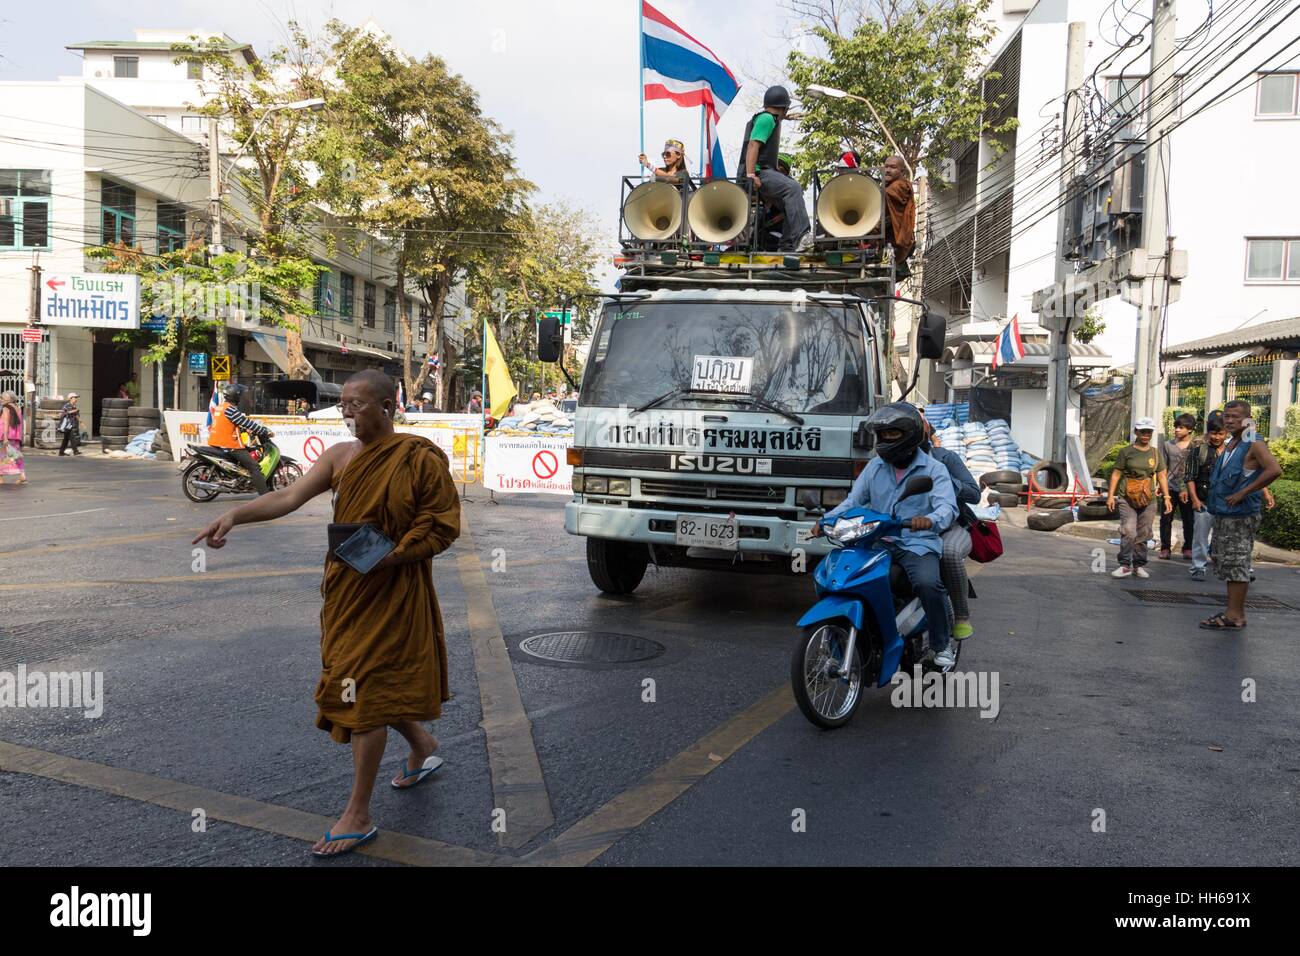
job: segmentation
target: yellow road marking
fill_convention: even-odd
[[[466,510],[462,509],[462,527],[456,560],[466,600],[469,636],[474,656],[483,716],[480,726],[484,729],[496,807],[505,810],[505,832],[498,834],[501,845],[512,848],[521,847],[555,822],[531,729],[493,603],[488,582],[470,532]]]
[[[790,712],[795,704],[788,683],[773,691],[646,776],[633,786],[567,829],[553,840],[522,858],[522,862],[535,865],[583,866],[595,860],[621,839],[671,803],[723,763],[753,738]]]
[[[336,821],[332,818],[111,766],[0,742],[0,771],[22,773],[89,788],[175,810],[188,815],[200,807],[209,818],[315,844]],[[354,852],[407,865],[436,866],[482,866],[510,864],[511,859],[422,837],[396,832],[382,831],[378,839]]]

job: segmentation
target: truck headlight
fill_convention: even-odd
[[[601,494],[608,493],[608,478],[601,476],[586,476],[583,483],[585,493],[590,494]]]
[[[610,478],[608,481],[608,494],[622,496],[630,496],[631,492],[631,478]]]
[[[842,488],[822,489],[820,498],[822,506],[828,508],[832,508],[842,503],[847,497],[847,489]]]
[[[584,486],[584,477],[579,475],[574,475],[572,479],[572,489],[574,493],[582,493]]]

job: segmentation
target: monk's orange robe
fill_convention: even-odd
[[[460,503],[445,454],[426,438],[399,432],[365,446],[333,480],[335,523],[369,522],[397,544],[396,552],[404,562],[362,575],[340,561],[327,559],[322,587],[321,641],[322,671],[315,697],[318,708],[316,725],[341,744],[350,741],[352,731],[364,731],[401,721],[437,719],[449,694],[446,647],[440,611],[432,580],[432,556],[448,548],[460,532]],[[344,682],[354,680],[354,691]]]
[[[911,184],[907,179],[900,177],[885,187],[885,202],[890,222],[891,240],[895,247],[899,260],[904,259],[913,251],[915,243],[915,233],[916,207]]]

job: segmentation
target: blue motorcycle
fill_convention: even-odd
[[[825,729],[840,727],[851,719],[861,700],[864,685],[886,686],[899,669],[910,674],[918,661],[927,670],[947,671],[926,658],[928,623],[921,601],[914,595],[905,571],[880,544],[881,538],[901,536],[903,524],[892,515],[855,507],[838,516],[831,526],[821,521],[827,538],[836,549],[822,559],[813,576],[819,600],[797,623],[803,630],[792,657],[791,672],[794,696],[806,719]],[[903,499],[930,492],[933,484],[929,476],[915,476],[905,485]],[[959,657],[961,642],[956,642],[955,651]]]

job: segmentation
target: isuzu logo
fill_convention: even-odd
[[[768,475],[772,475],[772,460],[768,458],[683,454],[670,454],[669,459],[669,468],[673,470],[702,473]]]

